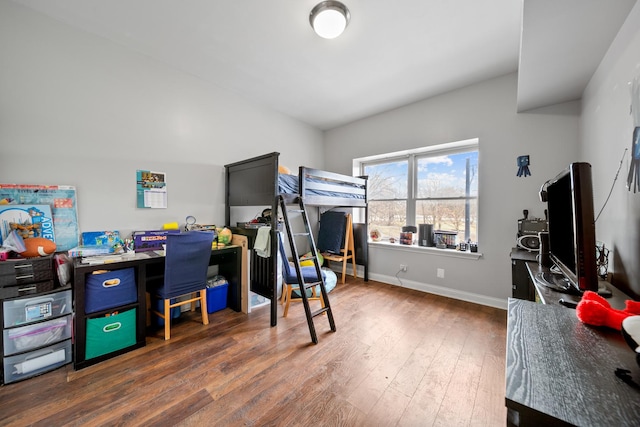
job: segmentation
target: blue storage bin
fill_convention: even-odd
[[[207,288],[207,312],[212,313],[226,308],[227,306],[228,282],[223,282],[225,283],[215,285],[215,286]]]
[[[122,349],[132,346],[136,344],[136,315],[137,311],[135,308],[124,312],[102,317],[92,318],[86,320],[86,353],[85,358],[90,359]]]
[[[85,313],[87,314],[109,309],[128,304],[133,303],[137,301],[137,289],[135,279],[135,272],[134,268],[127,268],[110,271],[99,274],[88,274],[86,279],[85,292]]]
[[[154,309],[159,312],[162,313],[164,309],[164,300],[156,298],[152,298],[151,304]],[[164,327],[164,319],[160,317],[152,311],[151,316],[152,321],[155,326]],[[170,309],[170,317],[173,319],[179,318],[181,315],[181,307],[177,306]],[[175,304],[176,300],[175,299],[171,299],[170,302]]]

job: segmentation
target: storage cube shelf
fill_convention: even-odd
[[[146,281],[146,264],[155,260],[147,257],[141,260],[127,260],[105,264],[83,264],[81,259],[74,259],[74,275],[73,284],[75,304],[74,333],[75,340],[73,361],[74,369],[81,369],[111,358],[145,345],[146,319],[145,286],[138,286]]]
[[[86,359],[90,359],[110,353],[132,346],[136,344],[136,317],[137,311],[135,308],[121,313],[93,318],[87,318],[86,335],[86,346],[85,355]]]
[[[85,313],[88,314],[110,309],[120,306],[133,303],[137,301],[137,290],[135,278],[135,273],[133,268],[125,268],[98,274],[88,274],[86,279],[85,298]]]

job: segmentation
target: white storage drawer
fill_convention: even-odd
[[[4,329],[4,354],[5,356],[34,349],[59,342],[63,340],[71,337],[72,325],[72,316],[69,315],[64,317],[10,329]]]
[[[28,378],[64,365],[71,362],[72,358],[72,345],[70,339],[48,347],[30,352],[4,358],[4,384],[9,383]]]
[[[66,314],[72,313],[72,294],[71,290],[67,290],[59,292],[26,298],[7,300],[3,301],[4,325],[5,328],[34,322]]]

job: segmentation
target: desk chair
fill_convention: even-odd
[[[152,309],[155,314],[164,319],[165,340],[170,340],[171,309],[191,303],[194,311],[196,302],[200,300],[200,307],[203,325],[209,324],[206,300],[206,291],[207,273],[211,252],[214,233],[207,231],[193,231],[177,234],[167,234],[166,247],[164,281],[161,285],[149,291],[154,295],[165,301],[162,313]],[[186,295],[190,295],[187,299],[172,303],[171,300]]]
[[[282,265],[282,277],[283,285],[281,301],[284,306],[283,317],[287,317],[289,307],[292,300],[292,294],[293,290],[300,292],[297,275],[295,269],[289,264],[284,247],[281,233],[278,233],[279,239],[279,248]],[[314,266],[301,266],[301,272],[305,283],[319,282],[318,277]],[[317,292],[318,285],[311,288],[311,296],[307,298],[310,300],[320,300],[323,308],[325,307],[324,301],[321,293]],[[302,297],[293,299],[302,302]]]
[[[355,250],[352,217],[350,213],[346,213],[333,211],[329,211],[321,214],[320,226],[318,234],[318,248],[326,261],[332,261],[342,263],[342,270],[341,283],[345,284],[347,265],[348,261],[351,260],[353,271],[353,277],[357,279],[357,274],[355,258]]]

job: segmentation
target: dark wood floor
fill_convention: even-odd
[[[506,418],[504,402],[504,378],[506,327],[506,311],[499,310],[384,284],[350,279],[346,285],[339,285],[330,295],[338,332],[331,333],[325,317],[316,318],[319,345],[311,344],[301,303],[293,304],[286,319],[280,317],[276,328],[269,328],[269,307],[260,308],[247,315],[227,309],[210,315],[210,325],[204,326],[195,319],[182,319],[172,330],[172,339],[166,343],[159,334],[148,335],[146,347],[79,371],[74,371],[70,365],[32,379],[0,387],[0,425],[64,425],[303,426],[470,426],[504,426]]]

